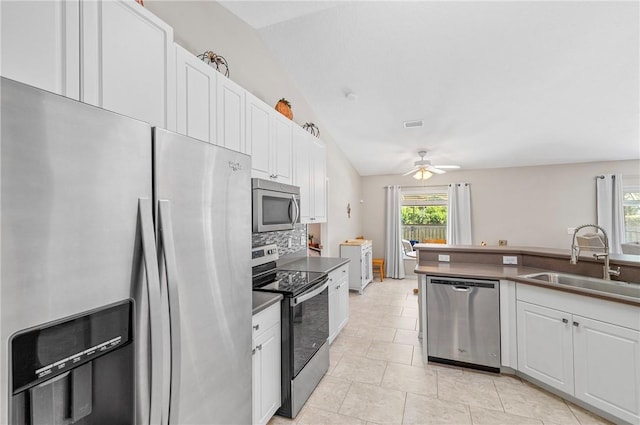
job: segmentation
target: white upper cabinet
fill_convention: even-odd
[[[294,125],[294,144],[295,148],[294,173],[294,184],[300,187],[300,199],[301,223],[317,223],[326,222],[326,148],[322,141],[318,139],[300,127]]]
[[[97,0],[82,2],[81,13],[81,100],[94,105],[145,121],[153,125],[172,130],[176,130],[175,95],[175,66],[172,28],[143,7],[134,1],[120,1]]]
[[[80,52],[79,48],[80,26],[80,1],[53,0],[32,2],[20,1],[0,1],[1,31],[1,72],[2,76],[71,98],[78,100],[80,95]]]
[[[292,140],[293,136],[292,132],[293,126],[293,122],[275,110],[274,108],[272,112],[273,134],[273,148],[275,154],[273,160],[274,164],[272,169],[276,180],[281,183],[292,183]]]
[[[235,151],[250,154],[246,147],[245,138],[245,100],[246,90],[222,74],[217,77],[217,138],[215,144]]]
[[[246,97],[246,140],[247,150],[251,152],[252,158],[252,177],[268,179],[270,176],[270,159],[269,154],[270,150],[271,128],[270,120],[271,108],[255,96],[247,92]]]
[[[326,222],[326,213],[327,209],[326,200],[327,196],[326,183],[326,147],[322,141],[314,137],[312,140],[311,166],[312,178],[312,198],[313,202],[312,207],[312,222],[316,223],[321,222]]]
[[[219,72],[180,46],[175,44],[176,70],[176,92],[177,132],[195,138],[212,143],[216,141],[217,100],[216,96],[217,88],[217,80]]]
[[[275,109],[248,92],[247,94],[246,119],[247,149],[251,151],[252,161],[252,177],[266,179],[292,185],[292,164],[293,156],[292,152],[293,138],[292,130],[294,126],[292,121],[278,113]]]

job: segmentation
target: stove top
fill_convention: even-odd
[[[253,277],[253,289],[259,291],[274,292],[289,296],[294,296],[299,294],[310,288],[326,277],[326,273],[275,269],[275,270]]]

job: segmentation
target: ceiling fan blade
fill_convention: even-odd
[[[425,168],[430,172],[436,174],[443,174],[447,172],[445,171],[437,168],[434,166],[428,165],[423,168]]]
[[[457,165],[435,165],[434,167],[441,169],[458,169],[461,167]]]
[[[421,167],[414,167],[402,175],[402,176],[406,176],[414,173],[421,169],[419,168]]]

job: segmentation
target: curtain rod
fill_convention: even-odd
[[[431,188],[447,188],[449,184],[444,184],[446,185],[433,185],[413,186],[399,186],[400,189],[412,189]],[[392,185],[388,185],[383,187],[383,188],[387,188],[392,187]]]
[[[640,177],[640,175],[630,174],[623,174],[622,177],[625,178],[636,178]],[[594,177],[597,179],[604,179],[605,177],[605,175],[598,175]],[[611,174],[611,177],[614,178],[617,176],[615,174]]]

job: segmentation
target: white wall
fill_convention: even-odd
[[[275,105],[280,98],[285,97],[291,102],[295,123],[314,122],[321,130],[321,138],[327,145],[327,169],[329,182],[328,213],[328,223],[323,234],[324,255],[339,256],[339,242],[347,238],[352,238],[361,233],[361,209],[358,203],[360,191],[360,177],[326,130],[321,122],[317,120],[311,106],[306,101],[295,85],[261,40],[256,31],[217,3],[208,1],[180,1],[146,0],[145,7],[174,28],[174,37],[177,43],[196,55],[211,50],[225,58],[229,64],[230,78],[268,104]],[[347,218],[346,209],[347,202],[352,205],[351,218]]]
[[[499,239],[506,239],[511,246],[533,246],[566,249],[570,247],[571,236],[567,234],[567,228],[596,221],[595,192],[595,175],[618,173],[629,176],[638,176],[640,172],[640,160],[623,161],[477,170],[461,170],[441,175],[435,175],[427,181],[426,185],[444,185],[454,182],[466,182],[471,184],[473,244],[478,245],[483,241],[490,245],[497,245]],[[409,186],[421,185],[410,177],[392,176],[362,177],[362,196],[366,211],[363,215],[363,232],[374,239],[374,256],[383,256],[384,232],[384,186],[394,184]]]

